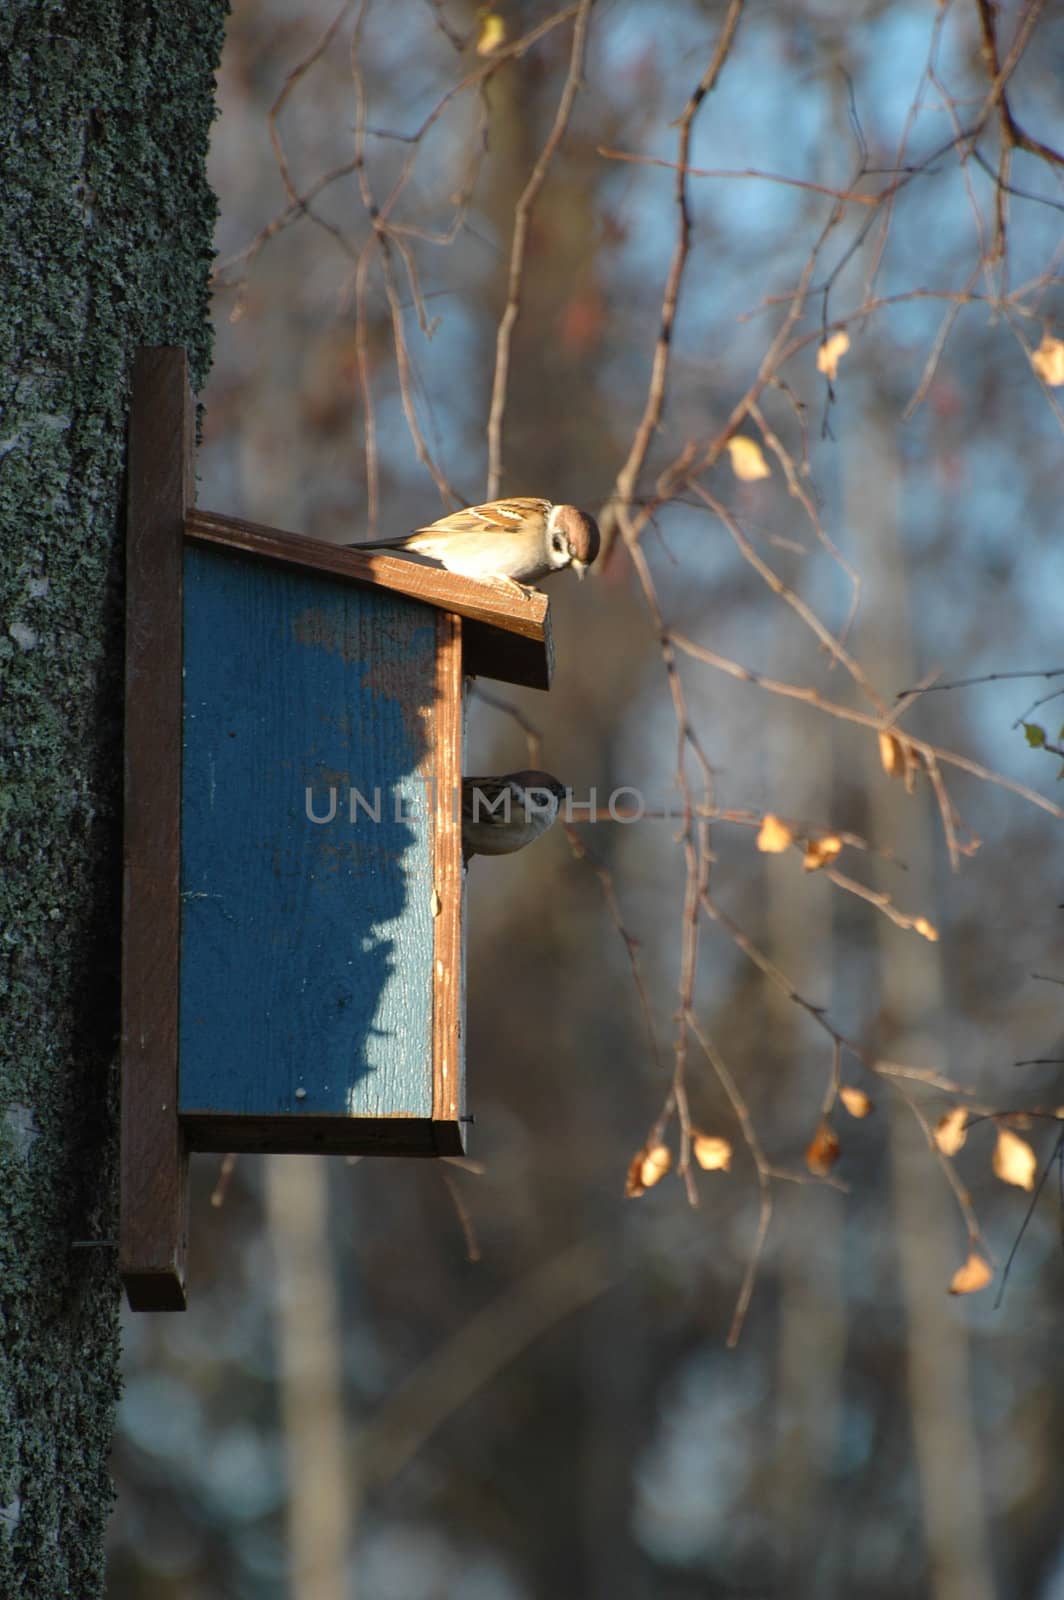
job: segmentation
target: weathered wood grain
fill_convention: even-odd
[[[461,835],[461,790],[464,692],[462,634],[465,625],[460,617],[443,611],[438,615],[436,654],[436,780],[433,873],[436,896],[434,952],[432,1053],[433,1067],[433,1118],[439,1154],[464,1153],[464,1042],[462,961],[463,955],[462,924],[464,881]]]
[[[312,1119],[347,1116],[347,1140],[331,1128],[332,1147],[377,1149],[380,1136],[360,1131],[361,1118],[433,1119],[433,970],[436,917],[432,863],[435,793],[452,779],[458,749],[443,759],[462,694],[458,621],[446,614],[388,591],[338,583],[332,574],[305,571],[199,543],[185,550],[185,716],[182,837],[181,1110],[191,1137],[203,1148],[208,1115],[292,1119],[278,1149],[317,1149]],[[440,630],[450,638],[445,684],[437,658]],[[447,923],[458,914],[450,877]]]
[[[548,689],[554,667],[548,596],[533,591],[527,598],[514,593],[505,585],[468,579],[406,557],[370,554],[195,508],[187,518],[187,535],[191,540],[240,550],[274,562],[289,563],[353,582],[369,583],[469,619],[465,637],[466,671],[541,689]]]

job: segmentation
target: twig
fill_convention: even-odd
[[[396,286],[387,226],[383,211],[375,202],[364,157],[365,145],[366,95],[360,60],[361,35],[370,0],[362,0],[352,37],[350,56],[350,67],[356,107],[355,130],[356,172],[363,205],[374,232],[391,319],[401,404],[418,460],[427,468],[444,502],[460,503],[461,499],[431,455],[418,420],[412,392],[412,375],[403,322],[403,313]],[[367,471],[371,431],[375,441],[375,427],[370,424],[367,428]],[[363,250],[359,265],[369,260],[369,246]],[[412,293],[417,294],[416,278],[412,283]],[[364,306],[364,290],[357,303]],[[359,348],[365,349],[364,334]]]
[[[507,301],[497,330],[496,357],[487,429],[488,463],[486,499],[490,501],[498,497],[502,475],[502,428],[507,396],[512,333],[520,311],[525,254],[530,220],[550,164],[565,134],[583,73],[592,0],[580,0],[574,24],[569,66],[552,127],[514,210],[514,223],[507,286]]]
[[[672,631],[669,636],[678,649],[739,679],[765,688],[768,692],[809,704],[831,716],[880,732],[883,724],[880,718],[829,700],[814,689],[785,683],[741,666]],[[1064,809],[1037,792],[963,755],[934,745],[905,731],[904,741],[924,758],[953,766],[987,782],[1013,793],[1058,819],[1064,819]]]
[[[749,413],[759,429],[767,445],[779,462],[785,476],[790,494],[799,501],[812,527],[817,540],[845,575],[851,586],[851,596],[846,618],[838,636],[838,643],[845,647],[860,604],[861,586],[860,576],[828,534],[810,494],[803,484],[790,454],[767,422],[758,403],[753,401]]]
[[[623,162],[657,167],[679,172],[688,177],[719,179],[757,179],[820,194],[840,201],[874,207],[880,204],[888,190],[872,196],[852,189],[839,190],[811,181],[763,171],[759,169],[708,169],[694,167],[665,159],[615,149],[611,147],[599,145],[595,149],[602,158]]]
[[[539,767],[542,757],[542,748],[543,740],[541,731],[514,702],[486,690],[478,681],[474,686],[473,692],[478,700],[510,717],[525,736],[530,767],[535,769]]]
[[[926,918],[921,915],[908,915],[897,908],[889,894],[874,890],[830,866],[824,866],[820,871],[838,887],[870,904],[902,930],[921,932],[929,926]]]
[[[734,1348],[740,1338],[752,1297],[758,1270],[773,1212],[772,1180],[773,1170],[767,1160],[745,1100],[730,1069],[702,1031],[692,1013],[688,1014],[688,1025],[706,1057],[731,1105],[747,1148],[754,1162],[759,1192],[759,1218],[753,1246],[742,1280],[727,1338],[728,1348]]]
[[[676,165],[675,203],[677,212],[677,236],[663,294],[658,333],[644,409],[626,459],[617,476],[613,492],[599,520],[602,543],[600,558],[605,563],[618,529],[622,531],[630,544],[632,531],[627,527],[627,509],[634,497],[637,483],[654,433],[659,424],[664,404],[673,330],[682,281],[690,247],[690,216],[686,169],[694,120],[702,103],[716,85],[733,43],[745,0],[731,0],[713,55],[679,119],[678,158]]]
[[[897,692],[896,698],[901,699],[934,692],[948,691],[992,682],[1018,679],[1039,678],[1050,679],[1064,674],[1064,667],[1058,669],[1034,670],[1022,670],[995,672],[930,684],[921,685],[914,689],[907,689]]]
[[[951,305],[946,311],[926,360],[919,384],[902,412],[902,420],[906,422],[910,420],[925,400],[936,375],[947,342],[962,308],[961,302]],[[983,271],[983,256],[969,274],[965,287],[969,290]]]
[[[444,1421],[550,1328],[608,1291],[612,1282],[599,1249],[583,1239],[520,1278],[482,1310],[474,1314],[442,1348],[428,1359],[387,1399],[355,1440],[354,1457],[367,1484],[388,1482],[406,1465]]]
[[[471,1263],[479,1262],[482,1254],[470,1214],[462,1199],[457,1186],[444,1164],[438,1164],[438,1169],[455,1210],[461,1228],[466,1249],[466,1258]]]
[[[443,13],[445,0],[424,0],[432,14],[434,23],[437,28],[457,52],[461,52],[468,42],[468,36],[460,33],[449,25]]]
[[[288,74],[267,115],[268,133],[286,196],[290,204],[310,216],[307,198],[298,192],[292,180],[288,159],[280,138],[279,125],[280,114],[288,98],[300,80],[325,52],[358,0],[343,0],[338,12],[308,53]]]
[[[732,940],[764,975],[812,1018],[829,1036],[838,1050],[846,1050],[871,1072],[891,1083],[914,1115],[953,1192],[973,1242],[981,1242],[981,1233],[968,1192],[958,1176],[953,1161],[939,1149],[927,1118],[904,1085],[906,1079],[918,1081],[953,1095],[964,1094],[960,1086],[932,1071],[878,1060],[829,1021],[824,1009],[807,1000],[709,895],[704,895],[702,903],[706,914],[725,928]],[[833,1072],[839,1071],[838,1057],[833,1053]]]
[[[994,1304],[996,1310],[1001,1306],[1008,1278],[1022,1239],[1026,1232],[1054,1163],[1060,1161],[1064,1147],[1064,1130],[1057,1136],[1053,1150],[1031,1195],[1023,1220],[1003,1266],[1000,1282]]]
[[[770,589],[789,606],[814,634],[823,646],[846,670],[853,681],[872,702],[881,714],[886,715],[885,703],[869,682],[856,660],[836,638],[806,602],[762,559],[727,508],[698,482],[692,484],[693,490],[724,525],[743,557],[754,569]]]
[[[500,45],[487,60],[472,69],[457,83],[444,93],[408,140],[412,147],[411,153],[397,176],[389,193],[381,207],[380,216],[383,221],[389,221],[395,205],[409,182],[421,142],[452,101],[470,88],[478,88],[509,60],[518,59],[549,33],[575,16],[585,0],[578,0],[573,4],[563,7],[511,43]]]
[[[210,1197],[210,1205],[215,1208],[220,1208],[225,1202],[237,1161],[237,1154],[230,1152],[223,1156],[216,1182]]]
[[[563,826],[575,859],[587,862],[597,876],[610,917],[623,943],[630,968],[631,977],[637,992],[655,1066],[660,1070],[663,1064],[649,996],[639,960],[640,941],[629,932],[622,917],[612,874],[602,861],[588,848],[572,824],[566,822]]]
[[[376,241],[372,239],[362,251],[355,274],[355,349],[363,412],[363,446],[366,475],[367,503],[367,531],[371,539],[377,535],[379,511],[379,471],[376,428],[376,413],[371,376],[366,299],[369,270]]]

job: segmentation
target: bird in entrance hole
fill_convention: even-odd
[[[475,854],[496,855],[514,852],[533,842],[555,823],[568,792],[565,785],[548,773],[533,769],[496,776],[464,777],[462,784],[462,830],[463,856],[466,861]]]

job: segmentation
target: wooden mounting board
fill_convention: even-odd
[[[134,1310],[173,1310],[185,1308],[185,1261],[187,1241],[187,1153],[177,1114],[180,917],[179,885],[182,712],[182,588],[184,524],[194,491],[194,413],[183,350],[139,350],[135,358],[128,449],[128,473],[124,805],[120,1207],[119,1269]]]

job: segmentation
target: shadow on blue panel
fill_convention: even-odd
[[[263,1114],[431,1115],[431,1021],[433,941],[429,732],[435,684],[436,617],[432,609],[395,596],[209,549],[188,549],[185,576],[185,724],[182,848],[181,1110]]]

